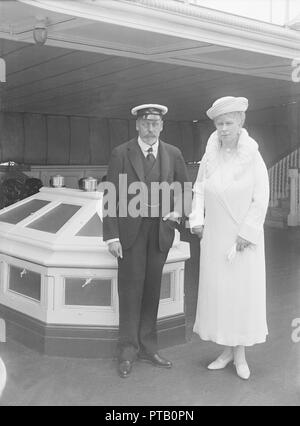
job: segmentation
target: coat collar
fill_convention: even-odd
[[[129,142],[128,147],[128,155],[132,165],[137,174],[138,177],[140,181],[144,181],[145,179],[144,173],[144,169],[139,145],[136,137]]]
[[[167,181],[167,179],[170,169],[170,160],[169,155],[166,148],[166,144],[162,141],[160,139],[159,148],[159,152],[161,168],[161,182]]]
[[[248,166],[251,162],[255,154],[258,150],[258,145],[255,140],[250,137],[246,129],[242,129],[239,139],[237,147],[237,159],[235,168],[234,173],[236,175],[242,172],[244,168]],[[217,131],[215,131],[210,137],[208,141],[205,154],[206,158],[206,177],[211,176],[215,172],[218,167],[218,159],[221,145],[218,136]]]
[[[206,150],[205,169],[205,178],[209,178],[212,177],[212,182],[216,193],[235,221],[239,224],[239,218],[232,206],[230,191],[227,191],[234,181],[239,179],[241,176],[251,165],[258,149],[258,144],[251,138],[246,130],[242,129],[238,143],[237,150],[237,155],[235,161],[231,164],[232,168],[232,172],[224,182],[219,172],[215,174],[219,167],[220,143],[218,137],[217,132],[214,132],[209,139]]]

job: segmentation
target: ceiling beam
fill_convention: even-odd
[[[300,33],[294,30],[276,25],[257,21],[202,7],[169,0],[137,0],[133,1],[123,0],[80,1],[34,0],[17,0],[23,3],[58,13],[66,14],[100,22],[104,22],[144,31],[148,31],[213,44],[287,58],[300,57]]]

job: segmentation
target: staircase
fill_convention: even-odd
[[[270,201],[266,219],[265,225],[280,228],[285,228],[289,225],[295,225],[295,219],[290,216],[294,214],[297,216],[297,212],[292,212],[292,206],[296,203],[299,209],[300,194],[299,190],[300,186],[300,182],[298,170],[300,166],[300,146],[297,149],[282,158],[268,170],[270,183]],[[294,197],[291,203],[291,195]]]
[[[285,199],[279,200],[279,203],[277,207],[273,207],[269,206],[266,218],[265,224],[268,226],[279,228],[287,228],[288,224],[287,224],[289,212],[290,212],[290,202],[289,197]]]

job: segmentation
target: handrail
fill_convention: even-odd
[[[282,153],[278,155],[275,159],[272,160],[272,163],[266,165],[269,170],[271,168],[282,160],[287,157],[291,154],[291,148],[291,147],[290,147]],[[293,147],[294,149],[294,151],[292,151],[293,152],[299,149],[300,149],[300,145],[296,147]]]
[[[288,155],[284,156],[271,167],[268,169],[270,184],[270,207],[278,207],[280,203],[280,200],[287,199],[290,194],[290,169],[299,169],[300,165],[300,147],[296,147],[298,148],[293,151],[288,153]]]

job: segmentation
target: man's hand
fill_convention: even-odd
[[[238,236],[236,240],[236,250],[241,252],[246,248],[252,245],[253,244],[249,241],[239,236]]]
[[[194,227],[191,229],[191,233],[196,235],[200,238],[198,239],[201,239],[203,235],[203,231],[204,227],[203,225],[201,226]]]
[[[115,241],[108,244],[108,249],[111,254],[115,257],[118,258],[118,257],[123,258],[122,249],[121,243],[119,241]]]
[[[178,213],[173,211],[174,212],[171,212],[164,216],[163,219],[164,221],[169,220],[175,222],[180,223],[180,218]]]

